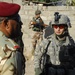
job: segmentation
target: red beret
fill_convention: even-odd
[[[20,9],[20,5],[13,3],[1,2],[0,3],[0,17],[3,17],[10,16],[14,15],[18,13]]]

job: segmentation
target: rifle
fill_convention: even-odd
[[[32,25],[36,25],[38,23],[31,21],[30,25],[31,24]],[[45,24],[42,24],[42,26],[47,27],[49,25]]]
[[[48,68],[49,66],[48,65],[49,62],[48,62],[49,61],[49,55],[46,54],[47,53],[48,47],[51,41],[48,42],[47,47],[45,48],[45,51],[44,54],[42,55],[42,57],[41,57],[41,62],[43,60],[42,64],[43,64],[43,68],[41,67],[41,65],[40,65],[40,68],[42,69],[42,72],[41,75],[48,75]],[[43,59],[42,59],[43,58]],[[48,63],[47,63],[48,62]],[[41,64],[41,63],[40,64]]]

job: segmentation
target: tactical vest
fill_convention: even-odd
[[[69,43],[69,41],[65,42],[66,41],[60,42],[57,40],[56,40],[54,35],[52,35],[51,38],[51,43],[49,47],[48,48],[48,52],[47,53],[50,57],[51,63],[55,65],[60,65],[59,55],[60,49],[60,47],[64,45],[68,45]]]
[[[44,24],[41,18],[40,17],[36,19],[37,18],[33,17],[33,21],[37,24],[35,25],[34,25],[32,29],[34,30],[32,31],[42,31],[44,27],[43,24]]]
[[[42,43],[44,43],[43,48],[44,46],[44,51],[43,49],[44,53],[43,55],[44,55],[41,60],[42,61],[41,64],[42,74],[40,75],[74,75],[75,73],[75,69],[74,71],[75,65],[75,44],[71,37],[66,37],[66,41],[65,41],[61,43],[56,42],[56,40],[54,39],[52,39],[54,37],[50,38],[52,37],[48,37],[51,39],[46,40],[47,41]],[[50,40],[50,44],[49,42]]]
[[[66,37],[66,41],[63,41],[62,43],[59,43],[57,40],[54,39],[55,36],[54,35],[51,35],[50,37],[47,37],[51,39],[48,39],[48,41],[45,42],[49,42],[49,41],[52,41],[50,42],[50,45],[48,45],[48,43],[45,44],[44,46],[44,51],[46,48],[47,50],[45,54],[47,54],[49,56],[49,61],[47,63],[53,64],[53,65],[60,65],[61,63],[69,63],[69,58],[71,60],[71,57],[68,50],[68,47],[70,49],[69,47],[70,44],[71,46],[74,45],[74,42],[71,37]],[[71,48],[71,49],[74,49],[74,48]],[[47,48],[47,46],[49,47]],[[72,52],[70,52],[71,54]],[[70,50],[71,51],[71,50]],[[74,52],[74,51],[73,51]]]

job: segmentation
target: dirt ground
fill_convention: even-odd
[[[33,60],[28,60],[30,61],[26,61],[26,62],[25,65],[26,63],[25,71],[25,75],[34,75],[34,65]]]

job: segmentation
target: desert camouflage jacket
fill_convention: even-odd
[[[0,31],[0,75],[17,75],[17,66],[16,53],[17,49],[20,48],[14,41],[8,38]]]

